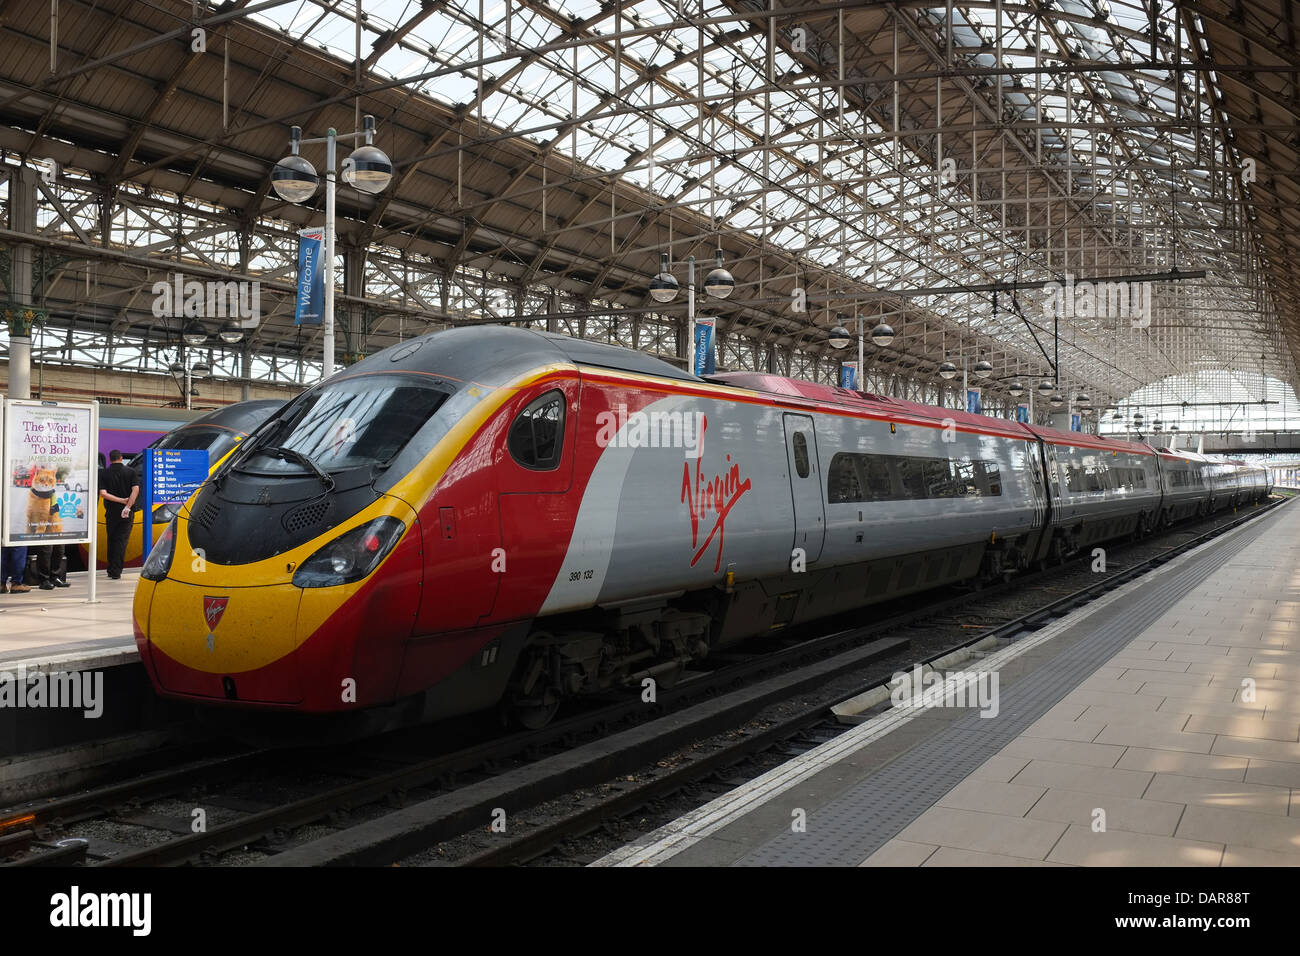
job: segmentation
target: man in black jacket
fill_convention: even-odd
[[[105,520],[107,540],[107,577],[115,581],[120,578],[125,558],[125,552],[132,525],[132,511],[139,493],[139,479],[133,470],[123,462],[121,452],[115,449],[109,453],[110,465],[105,471],[99,494],[105,505]]]

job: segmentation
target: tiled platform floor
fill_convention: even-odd
[[[98,572],[96,586],[98,603],[87,604],[89,581],[85,572],[68,575],[69,588],[43,591],[36,587],[24,594],[0,594],[0,667],[24,662],[29,665],[57,660],[67,667],[69,654],[79,658],[93,658],[102,664],[123,662],[116,658],[137,659],[131,620],[131,608],[139,570],[126,569],[119,581],[108,580],[102,571]]]
[[[986,865],[1185,866],[1300,865],[1300,507],[1290,506],[1253,542],[1230,559],[1026,731],[868,859],[866,865],[945,866]],[[1093,827],[1104,811],[1104,833]]]

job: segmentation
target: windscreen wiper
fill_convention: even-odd
[[[307,455],[294,449],[285,447],[258,448],[258,453],[279,459],[297,461],[310,469],[321,481],[325,486],[327,491],[332,491],[335,485],[333,477],[323,469],[311,458]]]

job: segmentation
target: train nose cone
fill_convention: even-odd
[[[295,703],[302,699],[302,685],[293,669],[274,668],[277,677],[270,681],[268,668],[293,653],[298,645],[297,620],[302,591],[288,584],[258,587],[223,587],[166,580],[156,586],[148,617],[149,650],[161,687],[175,693],[229,700],[233,684],[237,699],[265,703]]]

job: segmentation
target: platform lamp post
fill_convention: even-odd
[[[169,370],[177,384],[182,387],[187,411],[192,408],[192,398],[195,392],[192,382],[206,378],[212,373],[212,367],[205,361],[193,362],[184,361],[170,364]]]
[[[301,144],[326,143],[326,220],[324,230],[324,301],[322,315],[323,380],[334,373],[334,247],[336,212],[336,145],[339,140],[349,141],[364,138],[365,143],[344,160],[341,171],[343,181],[359,191],[371,194],[382,192],[392,179],[393,165],[387,155],[373,145],[375,121],[371,114],[363,117],[363,130],[341,135],[333,128],[328,129],[326,136],[303,140],[301,127],[291,126],[291,154],[278,162],[270,174],[271,184],[278,196],[287,202],[302,202],[314,195],[320,179],[311,163],[298,154]]]
[[[842,314],[837,313],[835,325],[827,331],[827,342],[834,350],[842,350],[848,347],[851,342],[851,335],[842,322],[843,318]],[[857,384],[861,388],[862,362],[862,346],[861,319],[859,319],[859,356],[857,373],[859,380]],[[835,384],[840,385],[844,380],[843,363],[841,363],[839,376]]]
[[[211,376],[212,366],[204,361],[190,362],[182,350],[181,361],[170,365],[169,371],[183,392],[187,409],[192,408],[193,381]],[[209,342],[209,334],[207,328],[198,320],[191,320],[181,329],[181,341],[185,347],[199,348]],[[238,344],[244,337],[244,331],[235,320],[227,320],[219,329],[216,335],[223,344],[230,345]]]
[[[674,300],[680,288],[678,281],[671,273],[668,253],[661,253],[660,272],[651,279],[649,286],[649,294],[657,303],[666,304]],[[719,248],[716,252],[716,266],[706,276],[703,286],[705,294],[718,299],[726,299],[733,293],[735,284],[733,276],[723,265],[723,251]],[[696,322],[695,313],[695,256],[687,258],[688,274],[687,314],[688,330],[687,342],[690,356],[688,370],[696,374],[694,358],[696,348],[695,343]]]

